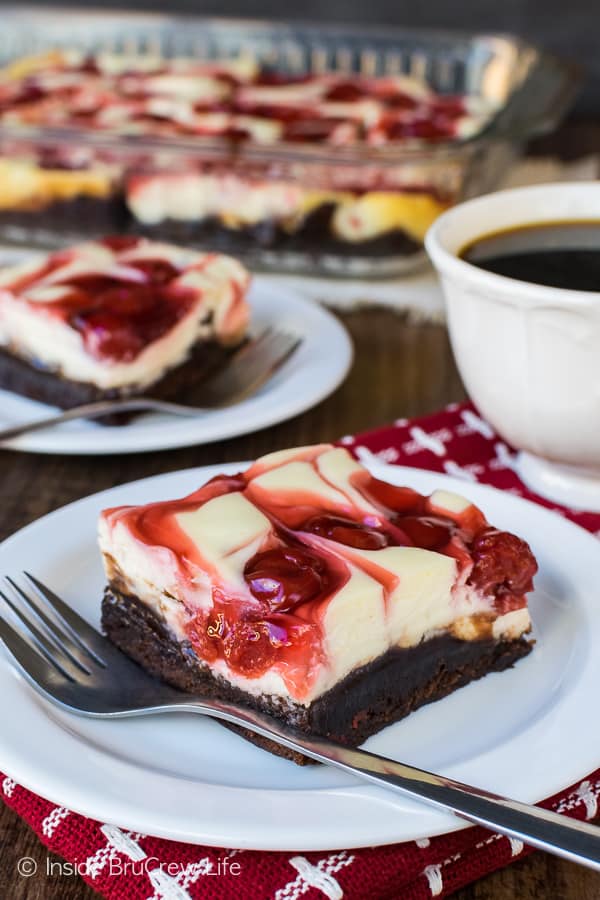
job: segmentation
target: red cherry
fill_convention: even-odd
[[[353,102],[363,98],[368,92],[357,83],[352,81],[343,81],[333,86],[325,95],[325,99],[329,101],[346,102]]]
[[[456,526],[450,519],[434,516],[399,516],[394,519],[394,524],[404,532],[410,539],[414,546],[424,549],[432,550],[441,548],[447,545]]]
[[[474,562],[474,566],[468,581],[484,594],[509,595],[520,597],[533,588],[532,580],[538,568],[537,563],[527,543],[511,533],[499,531],[490,528],[475,538],[471,550]]]
[[[388,536],[382,532],[346,518],[324,515],[315,517],[306,522],[301,529],[351,547],[364,550],[377,550],[386,547],[389,542]]]
[[[188,638],[198,657],[208,662],[213,662],[220,656],[220,646],[225,627],[223,614],[211,614],[213,615],[198,614],[195,618],[186,628]]]
[[[254,597],[274,609],[290,609],[299,604],[313,599],[326,590],[328,580],[324,563],[317,555],[304,548],[281,547],[256,554],[245,566],[244,577]]]
[[[276,656],[276,648],[271,640],[271,633],[267,622],[238,622],[227,634],[223,643],[223,653],[231,669],[245,676],[254,677],[260,676],[272,666]]]

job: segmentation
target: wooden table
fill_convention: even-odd
[[[345,384],[334,395],[313,410],[288,422],[248,436],[208,446],[134,456],[112,457],[61,457],[0,452],[2,479],[0,490],[0,540],[40,516],[77,498],[133,479],[197,465],[249,459],[275,449],[334,439],[346,433],[369,429],[397,418],[424,414],[465,396],[443,325],[411,323],[399,314],[381,309],[367,309],[342,316],[354,340],[357,360]],[[538,853],[457,893],[456,900],[591,900],[600,896],[600,875]],[[18,900],[67,900],[92,898],[98,896],[77,877],[47,877],[42,874],[26,879],[17,876],[16,864],[21,856],[33,857],[43,873],[48,852],[15,814],[0,805],[0,896]]]

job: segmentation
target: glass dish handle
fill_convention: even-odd
[[[546,134],[555,129],[569,109],[581,86],[583,75],[582,69],[574,63],[562,60],[551,54],[541,54],[537,65],[521,89],[517,91],[512,101],[496,120],[494,131],[494,136],[519,142]]]

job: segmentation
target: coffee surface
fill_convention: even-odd
[[[600,221],[570,221],[552,223],[534,224],[486,235],[463,248],[460,254],[461,258],[478,267],[497,274],[527,282],[558,288],[586,291],[600,291]]]

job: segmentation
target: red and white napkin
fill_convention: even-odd
[[[222,900],[362,900],[366,897],[382,899],[427,900],[446,897],[461,887],[531,852],[519,842],[476,827],[434,838],[381,847],[304,853],[243,851],[205,847],[159,839],[86,818],[38,797],[6,776],[0,775],[0,795],[32,828],[47,847],[67,860],[98,893],[111,900],[207,900],[211,898]],[[438,414],[410,421],[403,419],[384,429],[342,438],[341,443],[353,451],[368,450],[389,463],[411,465],[497,486],[551,507],[525,489],[513,470],[511,451],[471,407],[453,404]],[[578,819],[596,818],[600,791],[600,768],[579,783],[541,804]],[[600,536],[600,515],[558,509],[560,513]]]

